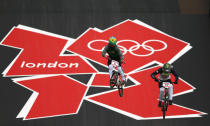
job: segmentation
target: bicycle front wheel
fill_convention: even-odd
[[[116,85],[118,77],[118,76],[114,70],[111,78],[113,81],[114,82],[110,82],[110,88],[112,88]]]
[[[123,88],[121,87],[119,87],[118,90],[120,97],[124,96],[123,95]]]
[[[164,107],[163,110],[163,119],[165,119],[165,112],[166,112]]]
[[[123,88],[121,80],[118,85],[118,91],[121,98],[123,95]]]

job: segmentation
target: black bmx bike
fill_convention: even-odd
[[[164,91],[163,98],[163,103],[162,107],[163,119],[165,119],[167,108],[168,110],[169,100],[169,95],[168,91],[169,85],[172,83],[168,82],[163,82]]]
[[[118,89],[118,91],[121,98],[123,95],[123,86],[122,82],[123,82],[121,78],[120,79],[120,74],[117,70],[118,65],[119,67],[119,62],[114,60],[112,60],[112,64],[114,68],[114,70],[113,70],[111,79],[114,80],[110,83],[110,87],[113,88],[114,88],[115,85]]]

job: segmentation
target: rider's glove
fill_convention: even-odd
[[[125,64],[125,61],[124,60],[120,61],[124,64]]]
[[[153,79],[157,82],[158,82],[160,81],[156,78]]]
[[[175,80],[174,84],[178,84],[178,82],[179,81]]]
[[[112,59],[108,56],[105,56],[106,59],[110,60]]]
[[[163,81],[159,79],[158,82],[161,83]]]

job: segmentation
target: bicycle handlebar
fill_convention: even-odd
[[[159,84],[160,82],[164,82],[165,81],[161,81],[159,78],[158,80]],[[171,84],[175,84],[175,82],[170,82]]]

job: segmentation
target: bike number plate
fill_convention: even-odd
[[[113,59],[111,64],[115,67],[118,67],[119,66],[119,62],[114,60]]]
[[[163,82],[163,87],[168,88],[169,88],[170,83],[168,82]]]

